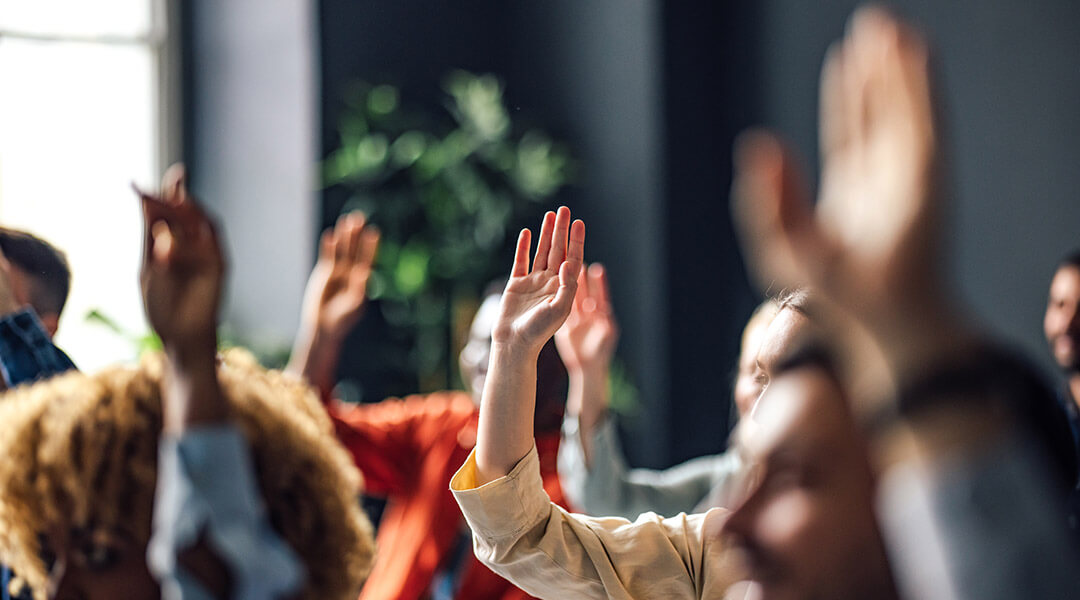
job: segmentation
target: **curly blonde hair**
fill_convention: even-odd
[[[47,574],[39,536],[48,531],[99,530],[125,533],[144,547],[149,540],[161,425],[161,376],[164,358],[153,354],[136,367],[112,367],[92,376],[74,372],[8,392],[0,401],[0,558],[40,600],[45,597]],[[234,422],[249,442],[259,485],[272,524],[301,559],[308,575],[301,598],[355,599],[373,560],[372,526],[360,508],[361,477],[346,451],[336,442],[331,423],[313,390],[274,371],[263,370],[247,352],[232,349],[223,357],[218,376]]]

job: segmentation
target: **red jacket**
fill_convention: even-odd
[[[466,459],[475,444],[478,412],[470,396],[464,392],[441,392],[428,395],[388,400],[375,404],[331,407],[330,411],[339,439],[352,455],[365,480],[365,493],[389,499],[376,536],[377,555],[373,570],[360,596],[361,600],[419,600],[428,596],[434,576],[449,558],[465,525],[459,509],[449,489],[449,480]],[[472,554],[470,544],[462,567],[456,598],[472,600],[531,598],[527,594],[493,573],[478,562]],[[545,488],[553,502],[566,506],[555,470],[559,433],[553,432],[536,440]]]

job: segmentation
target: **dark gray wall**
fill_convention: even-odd
[[[947,2],[906,0],[890,4],[926,28],[937,54],[947,127],[951,132],[950,154],[956,202],[951,230],[954,253],[953,266],[961,287],[984,321],[1049,365],[1041,324],[1047,289],[1056,261],[1068,249],[1080,246],[1080,3],[1070,0],[954,0]],[[799,0],[769,0],[763,3],[761,46],[766,122],[789,135],[809,159],[816,160],[817,73],[826,46],[839,36],[855,2],[831,0],[810,3]]]

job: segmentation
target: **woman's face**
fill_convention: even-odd
[[[149,572],[146,561],[146,545],[123,533],[100,530],[95,531],[77,530],[65,533],[55,532],[45,537],[43,555],[49,569],[48,598],[56,600],[101,600],[121,598],[136,600],[157,600],[161,597],[160,588]]]

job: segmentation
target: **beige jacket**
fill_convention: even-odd
[[[474,548],[477,558],[497,573],[536,597],[563,600],[583,598],[648,599],[678,599],[723,598],[726,590],[739,579],[734,555],[717,535],[727,512],[716,508],[705,513],[664,518],[645,512],[633,522],[615,517],[596,518],[570,513],[551,503],[543,490],[535,447],[507,476],[477,487],[474,452],[451,480],[451,489],[473,533]]]

